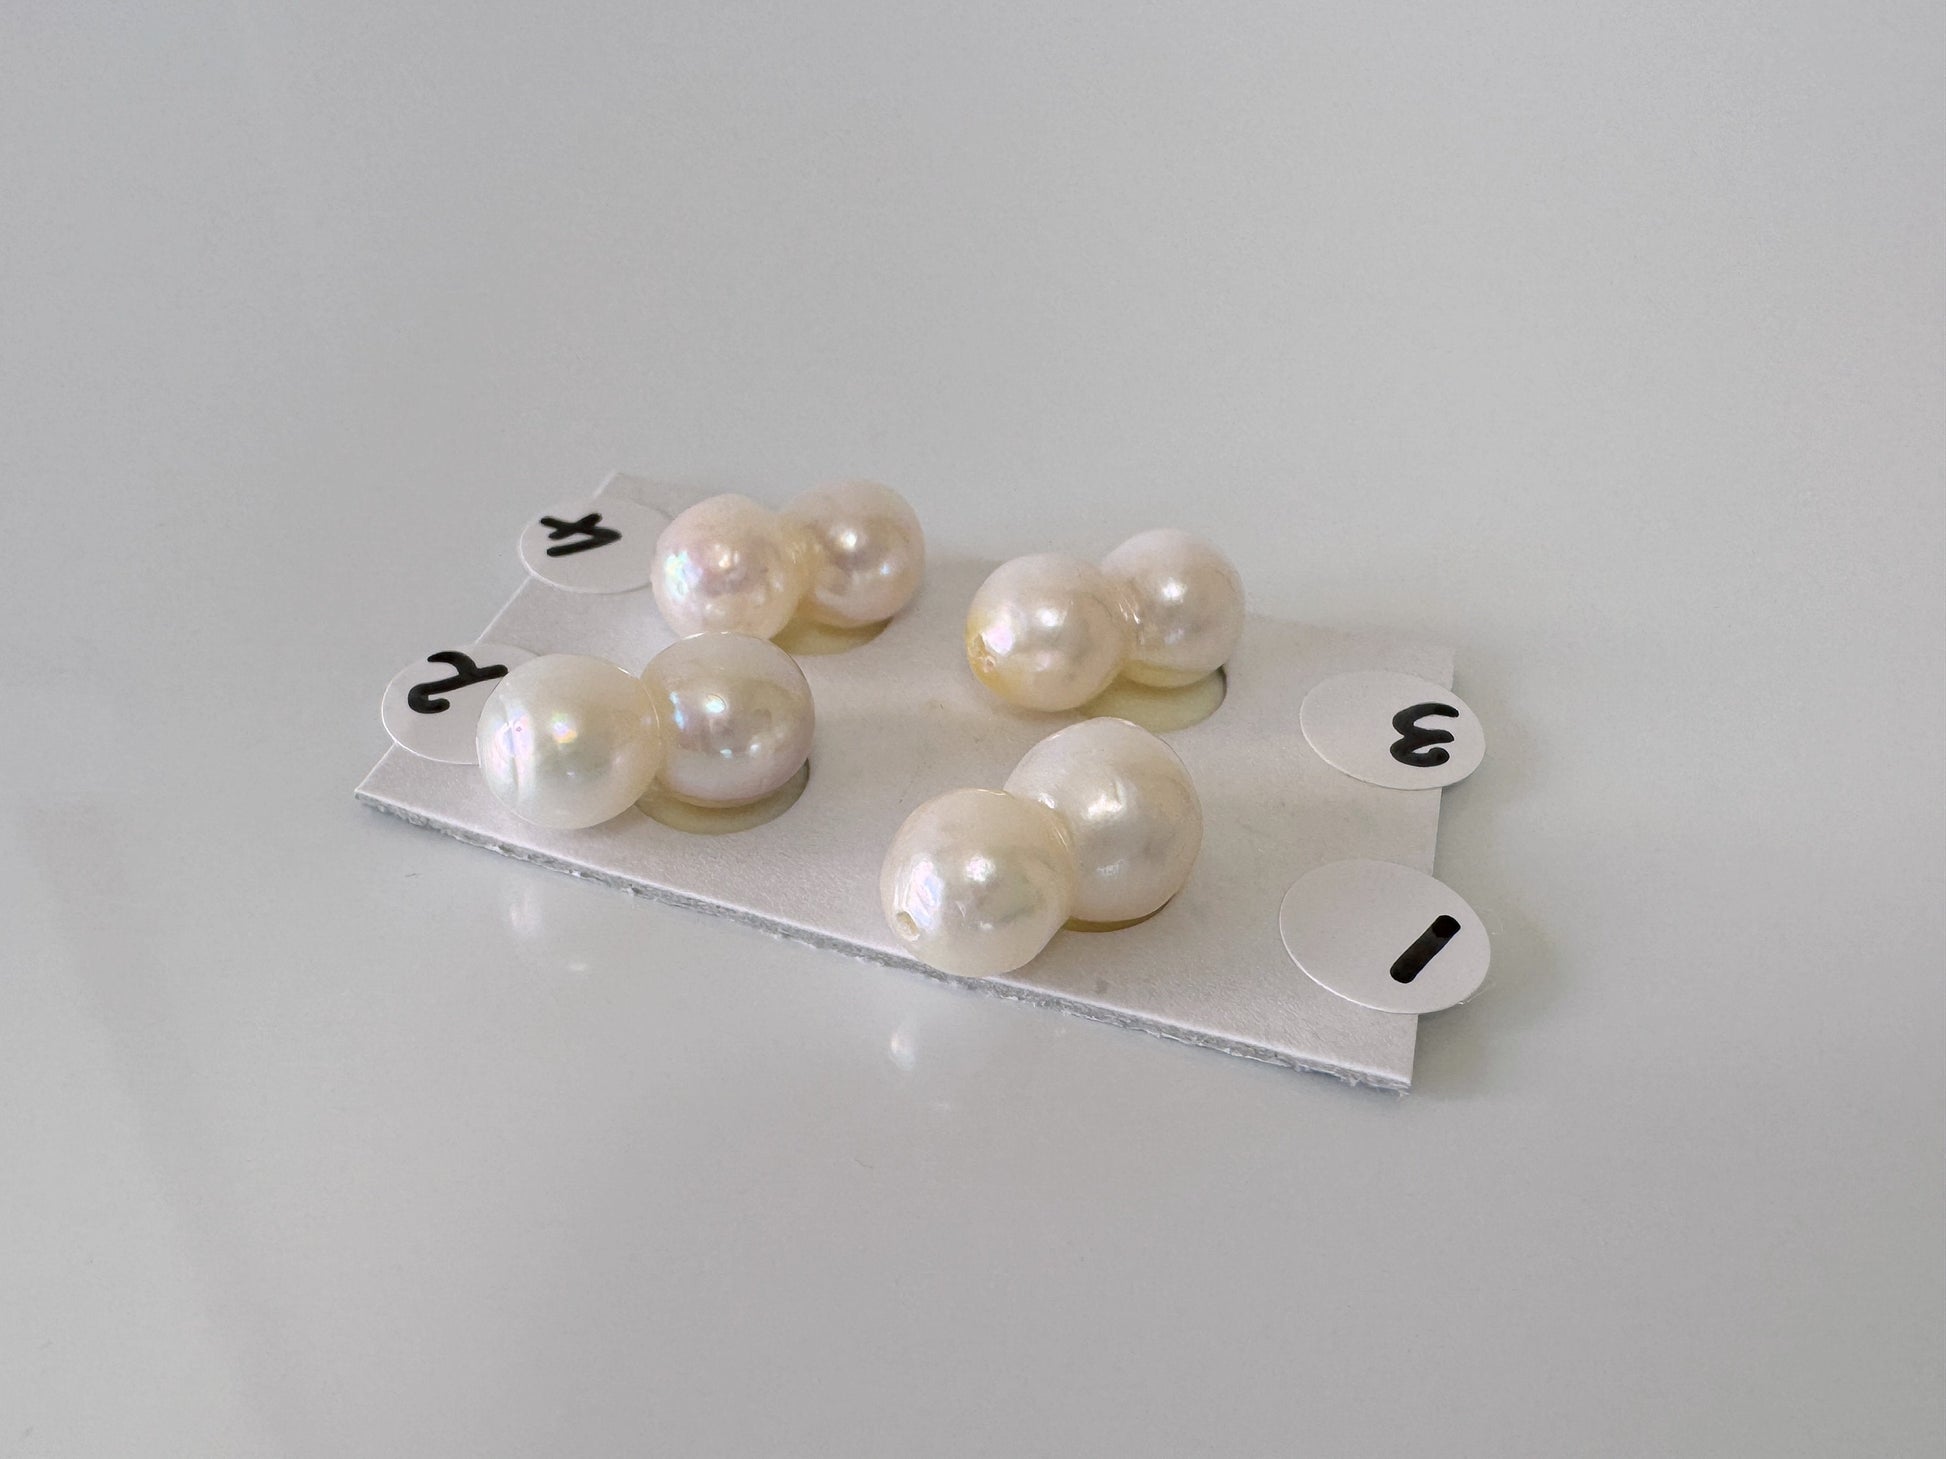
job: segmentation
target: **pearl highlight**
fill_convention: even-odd
[[[657,537],[653,591],[664,620],[681,637],[719,630],[773,638],[798,616],[829,627],[861,628],[889,619],[906,606],[918,588],[924,569],[924,536],[915,513],[897,493],[877,483],[853,480],[802,493],[777,514],[745,496],[730,494],[710,498],[678,514]]]
[[[641,673],[661,726],[665,755],[657,778],[665,790],[691,804],[720,807],[749,804],[783,787],[807,761],[813,736],[815,715],[811,691],[799,666],[784,650],[761,638],[714,632],[679,640],[659,653]]]
[[[881,900],[891,925],[916,958],[940,970],[964,977],[983,978],[1014,971],[1036,956],[1069,917],[1077,875],[1071,842],[1059,818],[1038,804],[992,790],[963,789],[927,801],[906,820],[895,837],[881,872]]]
[[[1240,575],[1227,558],[1210,543],[1178,529],[1156,529],[1132,537],[1102,559],[1102,570],[1124,589],[1132,633],[1131,653],[1121,672],[1135,682],[1161,688],[1180,688],[1213,672],[1226,661],[1240,638],[1244,619],[1244,592]]]
[[[925,564],[925,539],[917,515],[896,491],[872,481],[850,481],[813,489],[787,504],[782,513],[808,544],[807,585],[797,613],[817,623],[843,628],[862,628],[891,618],[908,604],[919,587]]]
[[[802,545],[788,524],[747,496],[728,494],[707,499],[677,515],[658,535],[652,587],[657,605],[670,628],[681,638],[707,632],[734,632],[767,639],[781,631],[793,616],[804,589],[805,567]]]
[[[1168,745],[1128,721],[1097,718],[1055,733],[1027,752],[1002,791],[958,790],[927,801],[909,816],[893,839],[880,873],[881,907],[889,925],[913,957],[943,971],[967,977],[993,977],[1017,971],[1039,954],[1067,920],[1126,922],[1157,911],[1185,885],[1201,846],[1203,814],[1188,773]]]
[[[543,655],[509,670],[482,709],[476,733],[479,765],[488,789],[514,814],[534,824],[556,829],[583,829],[604,822],[628,809],[649,787],[662,761],[662,746],[651,697],[638,678],[602,659],[579,655]]]
[[[1065,728],[1041,741],[1022,759],[1003,786],[1008,794],[1040,803],[1060,816],[1071,833],[1080,877],[1071,916],[1086,922],[1115,923],[1144,918],[1159,909],[1183,886],[1201,848],[1203,820],[1198,794],[1179,756],[1160,738],[1123,719],[1095,718]]]
[[[1051,712],[1079,708],[1103,692],[1119,675],[1149,687],[1182,688],[1218,670],[1233,652],[1244,623],[1244,596],[1240,575],[1217,548],[1185,532],[1163,529],[1134,536],[1110,553],[1098,567],[1066,554],[1037,554],[1003,563],[977,590],[969,608],[965,635],[968,660],[977,678],[1002,699],[1024,708]]]
[[[1051,711],[1079,707],[1111,684],[1127,654],[1130,630],[1117,588],[1103,572],[1080,558],[1059,554],[1037,554],[1008,561],[990,575],[976,592],[969,609],[966,628],[967,659],[977,677],[1004,700],[1026,708]]]

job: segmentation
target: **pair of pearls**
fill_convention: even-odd
[[[915,958],[943,971],[969,978],[1012,973],[1033,959],[1069,920],[1114,924],[1139,919],[1158,910],[1185,885],[1202,843],[1202,811],[1194,786],[1179,757],[1158,737],[1125,720],[1098,717],[1056,732],[1028,751],[999,791],[969,789],[950,792],[921,805],[898,829],[881,870],[881,903],[887,921]]]
[[[657,537],[652,587],[661,615],[679,637],[708,632],[736,632],[768,640],[797,618],[836,628],[859,629],[890,619],[911,600],[924,573],[924,536],[915,512],[894,490],[873,482],[854,481],[813,489],[773,512],[747,497],[730,493],[711,498],[680,513]]]
[[[518,665],[505,676],[482,710],[477,731],[478,760],[488,788],[508,809],[529,822],[557,829],[586,829],[623,813],[659,782],[671,796],[714,808],[750,804],[780,789],[796,775],[808,758],[816,719],[810,688],[794,659],[761,637],[711,632],[677,641],[653,658],[639,677],[605,660],[581,655],[544,655]]]
[[[1002,699],[1024,708],[1046,711],[1077,709],[1102,693],[1119,676],[1159,689],[1186,687],[1221,667],[1236,646],[1245,618],[1241,577],[1223,554],[1207,542],[1176,529],[1157,529],[1130,538],[1096,565],[1066,554],[1035,554],[1004,563],[978,588],[969,610],[964,641],[973,673]]]

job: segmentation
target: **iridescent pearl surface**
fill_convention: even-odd
[[[1015,971],[1036,957],[1070,916],[1077,867],[1063,822],[1044,806],[997,790],[968,789],[950,792],[920,805],[898,830],[881,870],[881,903],[887,921],[912,956],[942,971],[966,977],[991,977]]]
[[[1240,575],[1224,555],[1208,542],[1177,529],[1156,529],[1130,538],[1101,561],[1104,573],[1122,587],[1132,630],[1130,651],[1121,673],[1137,682],[1163,688],[1182,687],[1222,667],[1236,646],[1244,621],[1244,593]]]
[[[678,514],[657,537],[653,593],[664,620],[681,637],[707,632],[733,632],[768,639],[783,629],[795,613],[806,583],[805,547],[794,526],[746,496],[728,494],[710,498]]]
[[[653,702],[640,680],[605,660],[579,655],[543,655],[514,667],[483,706],[476,733],[480,767],[489,790],[513,813],[534,824],[557,829],[577,829],[595,826],[629,809],[652,783],[663,755]]]
[[[1069,829],[1079,878],[1071,915],[1083,921],[1111,923],[1143,918],[1161,907],[1184,886],[1201,848],[1203,821],[1199,798],[1183,762],[1163,740],[1126,720],[1095,717],[1057,732],[1030,749],[1004,784],[1006,793],[1042,804],[1060,816]]]
[[[967,655],[974,674],[1004,700],[1026,708],[1053,711],[1077,708],[1103,691],[1117,675],[1128,649],[1129,631],[1119,590],[1099,568],[1077,557],[1061,554],[1039,554],[1013,559],[995,570],[976,592],[969,609],[965,633]]]
[[[824,624],[852,629],[888,620],[905,607],[919,587],[925,563],[924,536],[918,518],[902,497],[889,488],[871,481],[850,481],[817,488],[796,498],[785,507],[782,515],[799,528],[809,547],[806,592],[798,608],[799,616]]]
[[[764,639],[739,634],[706,633],[679,640],[656,655],[641,675],[662,730],[664,755],[658,778],[664,789],[686,801],[708,806],[735,806],[759,800],[787,783],[805,762],[811,749],[815,717],[811,690],[796,662],[782,649]]]

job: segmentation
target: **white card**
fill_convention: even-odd
[[[1396,1089],[1410,1084],[1417,1018],[1358,1006],[1311,981],[1286,952],[1279,933],[1279,904],[1295,879],[1324,863],[1361,856],[1432,870],[1440,795],[1403,795],[1339,774],[1312,751],[1298,723],[1303,697],[1321,680],[1360,669],[1387,668],[1445,685],[1452,674],[1448,650],[1378,634],[1347,634],[1251,616],[1229,668],[1226,701],[1207,721],[1165,735],[1193,774],[1206,813],[1204,848],[1186,889],[1152,919],[1115,932],[1060,931],[1043,953],[1019,973],[976,986],[1171,1038]],[[730,835],[683,833],[635,811],[588,831],[550,831],[521,822],[489,795],[476,770],[389,750],[357,791],[360,800],[479,845],[686,905],[701,905],[819,945],[920,972],[881,917],[877,888],[880,863],[895,830],[919,803],[950,788],[1000,785],[1027,747],[1078,716],[1009,709],[975,681],[963,657],[963,614],[974,590],[994,565],[934,548],[918,598],[875,639],[848,652],[800,660],[816,699],[818,720],[808,784],[798,803],[774,821]],[[601,595],[574,593],[529,578],[483,636],[545,652],[587,652],[636,671],[671,639],[647,590]],[[599,507],[633,502],[667,518],[703,494],[616,476],[599,493]]]

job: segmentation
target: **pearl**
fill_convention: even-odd
[[[1068,555],[1044,554],[1014,559],[994,571],[976,592],[966,620],[966,648],[975,675],[1001,698],[1025,708],[1051,711],[1080,708],[1102,694],[1118,676],[1149,688],[1180,689],[1206,678],[1226,662],[1239,640],[1245,618],[1241,577],[1218,549],[1185,532],[1163,528],[1133,537],[1111,552],[1098,568]]]
[[[1069,918],[1076,877],[1074,853],[1062,821],[1042,805],[997,791],[969,789],[950,792],[920,805],[897,831],[881,871],[881,904],[889,924],[914,957],[947,973],[976,978],[1011,973],[1033,959]]]
[[[662,748],[653,703],[642,683],[627,671],[600,659],[578,655],[543,655],[516,666],[503,678],[481,711],[477,732],[479,763],[488,788],[508,809],[525,820],[558,830],[595,826],[625,811],[649,788],[662,760]]]
[[[1077,708],[1103,691],[1116,676],[1126,653],[1129,633],[1118,588],[1097,568],[1079,558],[1060,554],[1039,554],[1011,560],[994,571],[975,593],[966,622],[966,646],[969,662],[977,677],[1003,699],[1026,708],[1049,711]]]
[[[705,632],[733,632],[772,639],[797,617],[825,627],[864,629],[897,614],[915,594],[924,570],[924,536],[915,513],[895,491],[873,482],[852,480],[801,494],[779,514],[735,493],[710,498],[686,510],[667,525],[657,539],[652,584],[659,609],[679,638]]]
[[[657,539],[653,592],[662,616],[680,638],[706,632],[735,632],[768,639],[783,629],[795,613],[806,579],[805,545],[796,528],[746,496],[727,494],[708,499],[682,512],[665,527]]]
[[[1161,688],[1179,688],[1206,676],[1222,666],[1236,646],[1244,623],[1244,593],[1240,575],[1224,555],[1207,542],[1177,529],[1156,529],[1130,538],[1101,561],[1104,573],[1123,588],[1132,626],[1132,646],[1121,673],[1137,682]]]
[[[960,789],[924,803],[901,825],[883,862],[880,885],[881,906],[888,923],[913,956],[945,972],[987,978],[1016,971],[1037,956],[1069,918],[1101,923],[1131,922],[1157,911],[1184,887],[1201,848],[1203,821],[1198,795],[1182,762],[1162,740],[1126,720],[1099,718],[1068,727],[1042,740],[1021,759],[1001,792]]]
[[[664,758],[658,777],[662,787],[681,799],[704,806],[736,806],[756,801],[781,788],[795,776],[809,755],[814,729],[814,701],[803,673],[788,653],[765,639],[730,633],[706,633],[682,639],[661,651],[643,670],[642,679],[662,729]]]
[[[871,481],[852,481],[817,488],[794,499],[781,514],[797,526],[810,549],[807,591],[797,611],[815,623],[855,629],[884,621],[902,610],[916,593],[924,571],[925,543],[919,520],[910,506],[892,489]]]
[[[1185,883],[1201,848],[1203,820],[1197,792],[1181,760],[1163,740],[1124,719],[1094,718],[1058,731],[1029,750],[1004,784],[1007,794],[1040,803],[1060,816],[1070,831],[1079,879],[1071,916],[1084,921],[1110,923],[1143,918],[1164,905]]]

